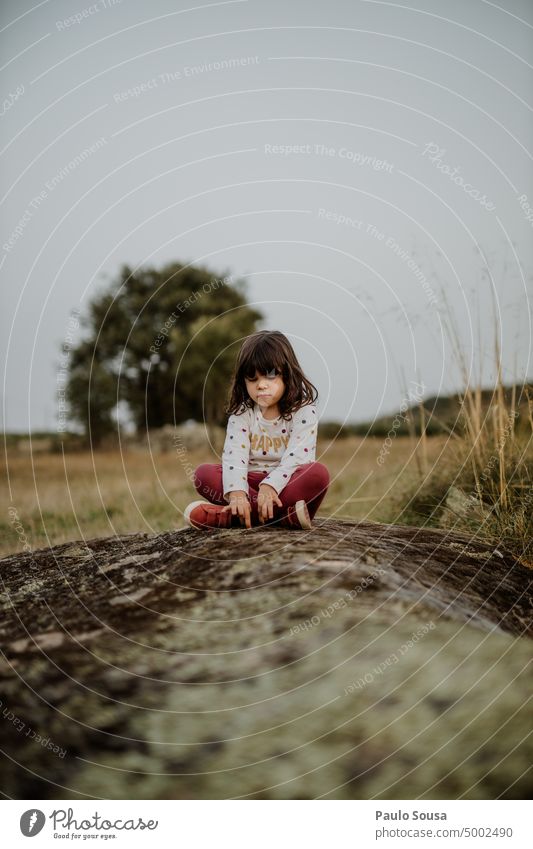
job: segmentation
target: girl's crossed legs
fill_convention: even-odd
[[[329,485],[330,477],[325,464],[315,461],[299,466],[295,471],[279,496],[284,508],[291,506],[303,498],[306,502],[312,520],[325,496]],[[213,504],[226,505],[229,503],[224,500],[223,493],[222,464],[205,463],[200,465],[195,471],[193,482],[198,493]],[[248,471],[249,498],[251,506],[252,522],[257,525],[258,519],[257,498],[259,485],[269,472]],[[280,511],[279,507],[274,506],[275,511]]]

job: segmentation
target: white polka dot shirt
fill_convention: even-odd
[[[268,476],[260,482],[272,486],[279,494],[289,481],[297,467],[315,460],[318,417],[315,405],[307,404],[292,414],[292,418],[289,422],[280,417],[269,421],[262,416],[260,405],[254,404],[253,408],[247,408],[244,413],[229,416],[222,457],[223,475],[223,491],[225,496],[232,491],[241,490],[249,492],[247,477],[248,471],[268,471]]]

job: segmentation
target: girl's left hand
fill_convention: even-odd
[[[258,497],[257,501],[259,522],[262,524],[268,519],[274,519],[274,511],[273,507],[274,503],[283,508],[283,504],[274,488],[266,484],[260,484],[258,491]]]

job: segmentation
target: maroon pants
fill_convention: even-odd
[[[299,500],[306,500],[310,516],[313,518],[326,494],[330,479],[326,466],[319,462],[311,462],[299,466],[279,495],[284,507],[292,506]],[[223,495],[222,464],[204,463],[195,470],[194,481],[198,493],[214,504],[226,505]],[[257,517],[257,498],[259,485],[269,472],[259,472],[249,471],[248,475],[249,497],[252,509],[252,517]],[[275,514],[281,509],[274,505]]]

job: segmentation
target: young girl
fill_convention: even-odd
[[[190,526],[200,529],[239,526],[251,527],[266,523],[289,528],[310,528],[312,520],[325,496],[329,483],[328,468],[315,460],[318,419],[315,403],[318,396],[317,390],[304,375],[289,340],[279,331],[259,331],[246,338],[238,356],[226,411],[229,417],[221,464],[202,463],[196,470],[194,479],[197,492],[209,500],[191,502],[183,513]]]

